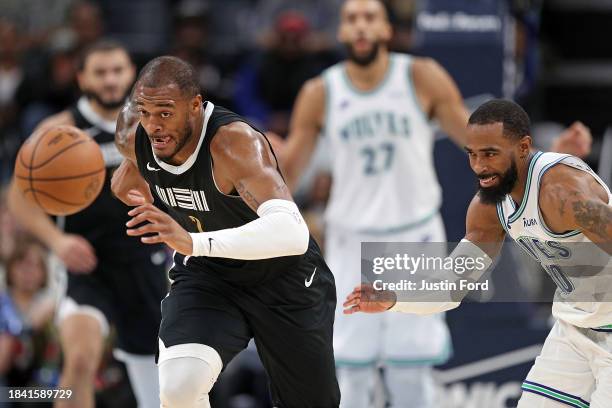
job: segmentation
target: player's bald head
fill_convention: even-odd
[[[200,88],[199,83],[195,69],[187,62],[179,58],[171,56],[161,56],[152,60],[143,67],[138,77],[136,87],[153,88],[160,88],[175,85],[180,91],[182,95],[189,98],[194,97],[200,93]]]

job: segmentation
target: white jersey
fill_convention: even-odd
[[[348,77],[345,64],[341,63],[327,69],[323,74],[326,90],[326,115],[324,123],[324,132],[330,151],[333,182],[331,194],[326,213],[326,221],[329,226],[361,232],[386,232],[415,226],[425,222],[437,214],[441,203],[441,191],[434,168],[433,157],[434,134],[417,100],[412,80],[412,57],[405,55],[392,53],[385,79],[374,90],[366,92],[356,89]]]
[[[546,225],[540,211],[538,200],[541,180],[546,171],[555,165],[562,164],[589,173],[603,186],[609,196],[609,205],[612,205],[612,195],[608,187],[583,161],[570,155],[538,152],[532,159],[529,166],[524,196],[520,205],[515,204],[510,195],[506,196],[505,200],[497,206],[498,215],[505,230],[530,256],[540,263],[557,285],[553,307],[553,315],[557,318],[579,327],[596,328],[612,325],[612,302],[602,302],[597,299],[609,300],[612,287],[612,263],[610,255],[594,244],[579,230],[565,232],[561,234],[552,232]]]

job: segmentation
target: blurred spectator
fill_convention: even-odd
[[[27,48],[36,48],[46,43],[50,35],[65,23],[71,5],[76,0],[2,0],[0,3],[0,16],[6,18],[14,23],[19,27],[21,34],[21,39]]]
[[[298,92],[305,81],[321,72],[326,67],[335,62],[335,55],[325,52],[312,52],[307,46],[309,38],[313,34],[310,23],[306,16],[298,11],[286,11],[279,15],[274,26],[274,35],[270,40],[269,47],[258,60],[245,65],[240,72],[239,86],[235,102],[236,106],[241,113],[260,123],[266,129],[282,135],[287,133],[291,109]]]
[[[205,99],[213,100],[218,104],[231,107],[231,97],[233,85],[232,79],[223,75],[222,71],[215,61],[215,57],[211,52],[209,35],[210,23],[210,5],[206,2],[195,0],[183,0],[177,5],[175,22],[173,43],[171,49],[172,54],[187,61],[194,66],[199,76],[200,87],[203,91]]]
[[[26,63],[28,70],[25,74],[25,78],[17,92],[18,103],[22,106],[21,131],[26,139],[40,121],[44,118],[60,111],[75,101],[79,94],[75,79],[77,68],[78,50],[76,40],[65,31],[59,31],[50,39],[46,49],[39,52],[37,58],[38,62],[34,64]]]
[[[338,18],[340,7],[344,0],[294,0],[290,1],[280,0],[258,0],[253,10],[250,29],[253,34],[251,38],[265,47],[275,43],[274,26],[280,15],[288,11],[296,12],[304,16],[309,22],[312,34],[308,39],[307,47],[311,51],[329,50],[338,47],[335,39],[339,20]]]
[[[22,82],[24,74],[21,67],[22,43],[17,26],[13,23],[5,19],[0,19],[0,186],[6,183],[12,173],[14,158],[21,142],[18,129],[19,107],[15,100],[15,96],[17,89]]]
[[[0,372],[5,379],[6,385],[16,387],[54,385],[58,375],[57,371],[48,369],[50,359],[55,361],[59,360],[59,348],[50,341],[52,334],[52,320],[55,304],[53,297],[45,290],[48,276],[45,261],[45,252],[39,244],[30,240],[20,242],[7,262],[6,269],[7,292],[0,294],[0,317],[4,348],[0,348]],[[8,337],[10,341],[10,348],[6,345]]]
[[[389,44],[389,50],[397,52],[410,52],[413,45],[413,26],[416,4],[416,0],[386,0],[385,3],[393,29],[393,36]]]
[[[102,12],[98,4],[90,1],[79,0],[71,6],[69,13],[69,28],[75,37],[76,45],[78,50],[82,50],[89,45],[95,42],[101,38],[104,32],[104,22]]]

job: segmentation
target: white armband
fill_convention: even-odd
[[[201,233],[190,233],[193,243],[193,251],[192,256],[203,256],[250,260],[263,259],[304,254],[308,248],[310,235],[306,224],[294,202],[281,199],[272,199],[261,204],[257,210],[258,218],[240,227]]]
[[[448,291],[448,299],[443,299],[446,301],[428,301],[421,296],[421,299],[416,298],[412,301],[404,297],[404,301],[398,300],[392,308],[388,309],[391,311],[424,315],[439,313],[453,309],[459,306],[463,298],[468,292],[466,291],[457,293]],[[461,275],[462,278],[477,282],[492,264],[492,259],[477,245],[466,239],[462,239],[449,256],[449,258],[468,258],[480,260],[479,267],[475,267],[466,273]],[[456,275],[447,277],[451,281],[456,281],[458,277]],[[444,273],[440,271],[435,274],[439,277]],[[397,300],[403,295],[396,292]],[[449,275],[455,272],[448,271]],[[454,293],[457,296],[450,296]]]

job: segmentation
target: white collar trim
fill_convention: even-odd
[[[116,129],[116,121],[108,120],[105,119],[95,112],[87,98],[85,96],[81,96],[77,103],[77,108],[84,118],[96,127],[108,133],[114,134]]]
[[[201,133],[199,139],[198,144],[194,152],[189,156],[185,162],[180,165],[176,166],[167,163],[159,159],[155,154],[151,145],[151,149],[154,158],[157,164],[163,169],[168,172],[176,175],[184,173],[192,167],[196,160],[204,140],[207,128],[208,122],[212,114],[214,108],[214,104],[208,100],[206,103],[206,108],[204,112],[204,119]]]

